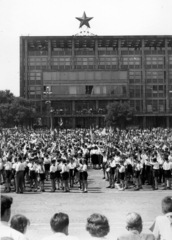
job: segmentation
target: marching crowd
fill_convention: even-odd
[[[114,237],[110,239],[125,240],[172,240],[172,224],[171,226],[172,218],[172,196],[168,196],[163,199],[161,204],[162,208],[163,216],[158,216],[155,220],[150,229],[153,233],[142,233],[143,225],[142,219],[139,213],[132,212],[127,214],[126,219],[126,228],[128,232],[123,231],[121,235],[116,238]],[[30,224],[29,219],[25,216],[21,214],[18,214],[11,217],[11,206],[13,202],[12,198],[1,194],[1,210],[0,233],[0,240],[27,240],[26,236],[27,228]],[[59,239],[78,240],[78,238],[69,235],[69,216],[65,213],[59,212],[54,214],[50,220],[50,226],[53,233],[52,235],[43,238],[43,240],[55,240]],[[110,230],[110,226],[108,220],[106,216],[99,214],[95,213],[87,218],[86,226],[86,230],[91,235],[86,239],[93,238],[103,238],[109,234]],[[10,226],[8,226],[8,222],[10,222]]]
[[[164,189],[171,189],[172,155],[172,130],[159,128],[142,130],[138,129],[121,130],[117,129],[102,129],[69,129],[57,131],[41,130],[23,130],[13,129],[1,130],[0,135],[0,184],[4,184],[4,188],[5,192],[10,192],[12,188],[18,193],[23,193],[27,182],[30,187],[29,191],[45,191],[45,183],[50,177],[51,183],[51,192],[61,189],[65,192],[69,192],[75,184],[83,193],[87,193],[88,189],[87,183],[88,173],[88,167],[102,169],[103,174],[103,178],[109,182],[108,188],[116,188],[119,190],[125,190],[132,187],[135,190],[141,190],[145,184],[151,185],[153,190],[157,190],[160,185],[164,184]]]

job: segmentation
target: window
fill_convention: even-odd
[[[146,68],[155,68],[153,69],[163,68],[164,66],[164,57],[146,57],[145,59],[146,61],[145,66],[146,64]]]
[[[146,81],[148,83],[152,83],[154,84],[159,83],[163,83],[165,82],[165,78],[164,73],[163,71],[147,71],[145,75]]]
[[[141,72],[131,71],[129,73],[129,80],[130,84],[140,84],[141,82]]]
[[[122,57],[122,62],[121,67],[125,69],[127,68],[132,69],[132,68],[135,69],[139,69],[141,66],[141,59],[142,58],[138,57],[132,56],[134,57]]]
[[[94,86],[94,94],[100,94],[100,86]]]
[[[70,86],[69,89],[69,94],[73,95],[71,94],[77,94],[77,91],[76,86]]]
[[[85,94],[93,94],[93,86],[85,86]]]

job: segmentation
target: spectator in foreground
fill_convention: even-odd
[[[0,230],[0,239],[5,238],[12,238],[14,240],[27,240],[27,238],[21,233],[9,227],[8,224],[9,221],[11,216],[11,206],[13,202],[13,199],[10,197],[3,195],[1,195],[1,213]]]
[[[126,219],[126,228],[128,231],[128,233],[124,234],[123,234],[116,239],[119,240],[155,240],[155,238],[153,234],[147,234],[141,233],[143,228],[142,219],[140,215],[136,213],[128,213]]]
[[[110,227],[108,221],[108,220],[105,216],[98,214],[95,213],[91,215],[87,220],[86,230],[89,232],[92,237],[97,237],[102,238],[106,236],[109,232],[110,231]]]
[[[27,226],[30,225],[30,221],[24,216],[19,214],[15,215],[12,217],[10,224],[11,223],[10,227],[24,234],[25,234],[27,230]]]
[[[74,240],[78,240],[78,238],[74,237],[68,235],[69,219],[68,215],[60,212],[61,213],[57,213],[51,218],[50,223],[51,228],[54,233],[55,234],[48,237],[43,238],[43,240],[50,240],[63,239]]]
[[[172,196],[168,196],[163,199],[161,204],[162,206],[162,211],[164,215],[165,216],[158,216],[153,224],[150,229],[153,233],[154,234],[156,239],[164,240],[171,240],[172,238]]]

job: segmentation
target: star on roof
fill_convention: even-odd
[[[80,18],[76,17],[76,19],[80,21],[80,25],[79,28],[80,28],[84,25],[85,25],[90,28],[89,21],[94,17],[87,17],[85,12],[84,11],[82,18]]]

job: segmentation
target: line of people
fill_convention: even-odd
[[[4,169],[1,170],[1,175],[5,182],[5,192],[10,192],[12,183],[14,186],[14,190],[17,193],[23,193],[26,189],[26,182],[30,188],[28,191],[35,191],[39,190],[45,193],[45,181],[51,180],[51,193],[61,189],[68,193],[73,187],[76,183],[79,189],[86,193],[87,193],[88,185],[87,183],[88,173],[87,174],[88,169],[86,160],[80,156],[81,157],[75,156],[71,156],[67,158],[59,158],[50,156],[50,159],[44,158],[39,158],[38,156],[34,155],[30,157],[26,155],[21,154],[13,160],[9,157],[4,165]]]
[[[117,237],[117,240],[166,240],[172,240],[172,225],[171,227],[172,219],[172,197],[167,195],[162,201],[162,208],[163,216],[158,216],[150,228],[153,234],[146,234],[142,232],[143,228],[143,222],[141,216],[137,213],[133,212],[127,214],[126,219],[126,228],[128,231],[127,233],[123,233]],[[0,238],[4,240],[25,240],[27,239],[25,235],[28,227],[30,223],[29,219],[23,215],[19,214],[13,216],[10,221],[11,213],[11,206],[13,202],[12,198],[1,194],[1,211],[0,234]],[[54,240],[59,239],[78,240],[78,238],[69,235],[69,216],[65,213],[59,212],[54,214],[50,220],[50,224],[53,235],[48,236],[43,238],[43,240]],[[86,224],[86,229],[90,235],[91,238],[103,238],[108,235],[110,231],[110,227],[109,222],[106,216],[99,214],[95,213],[88,216]],[[10,228],[8,225],[9,220],[10,222]]]

